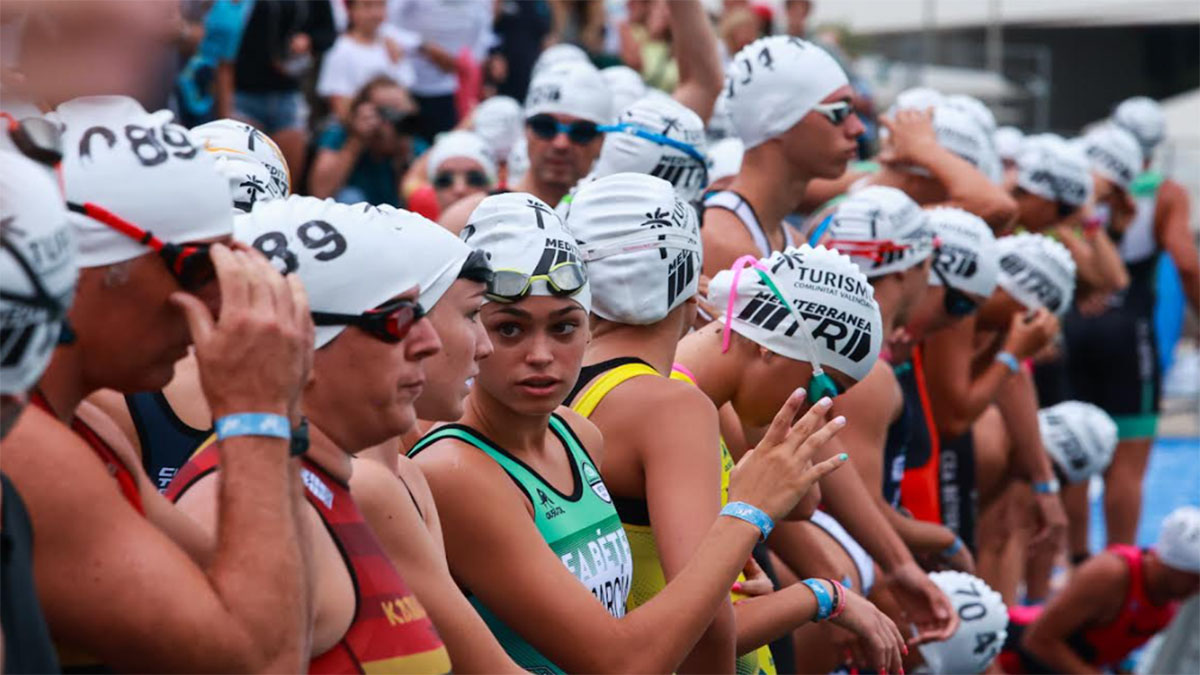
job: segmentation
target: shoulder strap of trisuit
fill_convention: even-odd
[[[574,411],[585,417],[589,417],[605,396],[620,384],[635,377],[646,375],[660,375],[655,369],[643,363],[629,363],[617,367],[605,372],[594,380],[589,387],[582,392],[571,406]]]
[[[1147,197],[1156,193],[1159,188],[1166,179],[1165,175],[1156,171],[1146,171],[1135,177],[1130,187],[1131,194],[1135,197]]]

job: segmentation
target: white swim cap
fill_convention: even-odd
[[[630,67],[622,65],[617,65],[604,68],[600,71],[613,97],[612,109],[619,114],[635,102],[643,98],[647,91],[647,87],[640,75]]]
[[[889,112],[905,109],[923,110],[936,107],[945,101],[945,96],[937,90],[929,87],[918,86],[903,91],[898,94]]]
[[[481,102],[475,109],[472,117],[474,130],[485,143],[489,149],[492,160],[497,163],[504,161],[518,139],[523,138],[524,120],[524,112],[520,103],[509,96],[493,96]]]
[[[438,136],[433,146],[429,151],[430,155],[427,165],[428,178],[432,181],[443,163],[452,158],[466,158],[478,162],[487,176],[490,185],[496,183],[496,167],[487,145],[481,137],[475,133],[468,131],[457,130],[444,133]]]
[[[551,67],[533,76],[525,102],[525,118],[544,113],[568,115],[590,121],[600,125],[609,123],[613,115],[611,94],[602,76],[590,63],[568,62]]]
[[[1043,307],[1060,317],[1069,309],[1074,296],[1076,266],[1069,252],[1063,245],[1051,238],[1040,234],[1024,233],[997,239],[1000,270],[997,284],[1024,306],[1031,310]]]
[[[990,132],[985,131],[970,114],[961,109],[944,104],[934,108],[933,123],[939,144],[968,162],[992,178],[999,161],[992,144]]]
[[[1053,406],[1041,409],[1038,414],[1041,438],[1046,451],[1069,483],[1079,483],[1104,471],[1111,461],[1118,441],[1117,426],[1110,416],[1097,406],[1081,401],[1064,401]]]
[[[1143,159],[1141,148],[1135,136],[1124,129],[1113,124],[1106,124],[1092,130],[1082,137],[1079,141],[1090,162],[1092,170],[1115,183],[1120,188],[1127,190],[1135,177],[1142,171]]]
[[[980,100],[972,96],[961,94],[955,94],[944,97],[944,104],[951,107],[956,108],[966,113],[990,137],[996,132],[997,128],[996,118],[990,108]]]
[[[584,49],[569,43],[558,43],[547,48],[538,55],[531,70],[531,77],[535,77],[542,72],[556,66],[569,63],[582,63],[591,65],[591,61]]]
[[[229,182],[234,208],[243,212],[251,210],[256,202],[283,198],[291,193],[290,171],[280,149],[271,138],[251,125],[231,119],[220,119],[194,127],[191,133],[196,142],[214,158],[217,169]]]
[[[1025,137],[1024,133],[1018,128],[1011,126],[1004,126],[997,129],[993,136],[993,143],[998,154],[1003,160],[1010,161],[1015,161],[1022,148],[1022,143]]]
[[[512,186],[521,181],[530,168],[530,161],[528,155],[527,142],[523,135],[513,146],[508,155],[506,163],[507,175],[507,185]]]
[[[951,637],[945,641],[922,644],[919,649],[931,673],[954,675],[983,673],[1001,651],[1007,638],[1008,610],[1000,595],[979,578],[961,571],[930,572],[929,577],[948,597],[960,619],[959,627]]]
[[[782,135],[809,113],[818,103],[838,89],[848,85],[847,76],[835,59],[818,45],[795,37],[773,36],[758,39],[740,50],[727,68],[728,109],[736,132],[749,150],[772,138]]]
[[[722,139],[711,145],[708,154],[708,171],[710,184],[724,178],[737,175],[740,171],[744,152],[744,145],[739,139],[730,137]]]
[[[566,225],[576,239],[587,265],[593,296],[592,312],[604,319],[626,324],[647,325],[663,320],[667,314],[697,293],[702,261],[702,248],[696,210],[679,196],[671,184],[661,179],[637,173],[620,173],[598,179],[581,187],[575,195]]]
[[[567,231],[558,215],[544,202],[528,193],[512,192],[486,197],[471,214],[460,236],[469,246],[486,252],[499,284],[505,272],[513,272],[526,277],[549,275],[562,266],[574,267],[576,281],[581,275],[584,283],[578,291],[566,296],[556,293],[547,279],[542,278],[532,281],[528,288],[530,295],[568,297],[576,302],[586,311],[591,312],[591,294],[583,258],[573,236]]]
[[[1176,570],[1193,573],[1200,573],[1200,508],[1193,506],[1183,506],[1172,511],[1163,522],[1158,540],[1153,550],[1164,564]]]
[[[1149,157],[1164,138],[1166,130],[1166,120],[1160,104],[1147,97],[1139,96],[1124,100],[1116,108],[1111,118],[1113,122],[1133,134],[1138,141],[1144,156]]]
[[[412,287],[420,287],[419,303],[429,312],[458,275],[471,250],[443,228],[419,215],[387,206],[373,206],[365,203],[345,204],[304,196],[291,196],[285,199],[262,203],[252,211],[235,217],[235,237],[261,251],[281,271],[298,274],[305,286],[312,311],[356,315],[375,308]],[[346,329],[345,325],[315,327],[315,348],[322,348]]]
[[[78,204],[92,203],[153,234],[165,242],[185,242],[228,236],[233,229],[229,183],[217,170],[213,158],[201,149],[185,128],[173,122],[172,112],[164,110],[148,114],[137,101],[119,95],[78,98],[61,105],[46,117],[65,125],[62,171],[67,201]],[[151,251],[147,246],[109,226],[79,213],[69,213],[78,246],[80,268],[106,266],[135,258]]]
[[[683,200],[689,202],[698,200],[708,183],[706,145],[703,122],[697,114],[673,99],[647,97],[636,102],[620,114],[616,125],[607,128],[601,151],[591,172],[592,179],[625,172],[648,174],[669,181]]]
[[[706,137],[710,144],[716,141],[727,138],[736,138],[737,135],[730,112],[727,93],[724,89],[715,101],[713,111],[706,128]]]
[[[43,166],[17,152],[0,150],[0,305],[0,393],[8,395],[24,394],[37,383],[53,354],[73,295],[77,273],[74,237],[60,190]]]
[[[766,267],[773,283],[802,318],[806,327],[800,332],[796,317],[755,269],[746,269],[737,275],[737,293],[732,293],[736,268],[719,272],[710,282],[708,297],[723,313],[732,315],[728,322],[732,330],[773,352],[792,359],[837,370],[858,381],[867,375],[877,360],[883,342],[883,325],[873,289],[866,277],[848,257],[820,246],[813,248],[806,244],[775,253],[759,262]]]
[[[931,269],[929,281],[930,285],[941,285],[941,281],[936,271],[940,271],[952,288],[987,299],[996,287],[999,270],[999,256],[995,238],[989,226],[979,216],[955,207],[936,207],[926,210],[930,226],[941,242],[934,261],[935,270]]]
[[[928,223],[926,212],[904,192],[895,188],[882,186],[868,186],[851,194],[837,206],[826,235],[819,243],[847,255],[869,279],[905,270],[924,261],[932,255],[934,248],[934,233]]]
[[[1092,193],[1093,183],[1088,159],[1078,147],[1053,134],[1040,134],[1026,138],[1016,159],[1017,171],[1017,185],[1028,192],[1047,200],[1078,207],[1086,203]]]

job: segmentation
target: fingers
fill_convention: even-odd
[[[787,439],[792,421],[804,402],[805,391],[802,387],[792,393],[776,415],[766,433],[757,447],[771,447],[781,444]]]
[[[810,460],[815,451],[826,443],[845,427],[846,421],[844,416],[839,416],[824,424],[821,428],[801,440],[801,445],[798,451],[800,459]],[[843,463],[847,458],[844,453],[829,459],[838,460]],[[826,467],[821,476],[838,467],[834,467]],[[817,466],[823,466],[831,460],[826,460],[812,468],[817,471]]]
[[[190,294],[182,292],[175,292],[168,299],[183,311],[188,324],[193,343],[197,345],[206,344],[214,329],[214,320],[207,306],[198,298]]]
[[[274,314],[274,303],[268,282],[263,278],[260,270],[251,255],[243,251],[233,251],[233,256],[242,269],[245,276],[248,299],[247,303],[250,310],[256,316]]]
[[[795,448],[801,445],[826,423],[825,418],[832,405],[832,400],[828,397],[824,397],[809,408],[801,418],[793,424],[788,432],[786,442],[791,444],[790,451],[795,452]],[[795,419],[794,415],[791,419]]]
[[[814,486],[822,480],[827,475],[838,469],[845,464],[849,459],[847,453],[842,453],[818,463],[810,468],[808,472],[813,481]],[[836,419],[828,424],[832,425],[836,424]],[[835,434],[841,427],[834,431]]]
[[[249,302],[249,283],[243,270],[235,257],[235,253],[222,244],[217,243],[210,248],[210,253],[218,280],[223,308],[245,308]],[[228,312],[222,311],[223,316]]]

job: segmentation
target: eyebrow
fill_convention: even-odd
[[[551,316],[559,316],[571,313],[576,311],[583,312],[582,308],[575,304],[572,304],[567,307],[551,312]]]
[[[523,318],[530,318],[532,317],[531,313],[512,307],[505,306],[497,309],[497,313],[506,314]]]

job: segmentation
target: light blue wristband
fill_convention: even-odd
[[[755,525],[760,531],[760,541],[765,541],[774,527],[774,522],[767,514],[758,508],[744,502],[729,502],[720,510],[720,515],[734,517]]]
[[[1053,478],[1047,481],[1034,482],[1032,486],[1034,494],[1057,494],[1060,490],[1060,485],[1057,479]]]
[[[291,436],[290,422],[286,416],[268,413],[237,413],[224,416],[215,420],[215,429],[218,440],[241,436],[262,436],[290,440]]]
[[[1014,374],[1020,371],[1020,364],[1016,357],[1012,353],[1005,351],[1001,351],[995,355],[995,360],[1003,364]]]
[[[829,618],[833,610],[833,602],[832,598],[819,579],[809,578],[802,581],[815,595],[818,605],[817,613],[813,620],[815,623]]]
[[[940,554],[941,558],[949,558],[957,554],[963,547],[963,542],[960,537],[956,536],[954,542],[949,546],[942,550]]]

